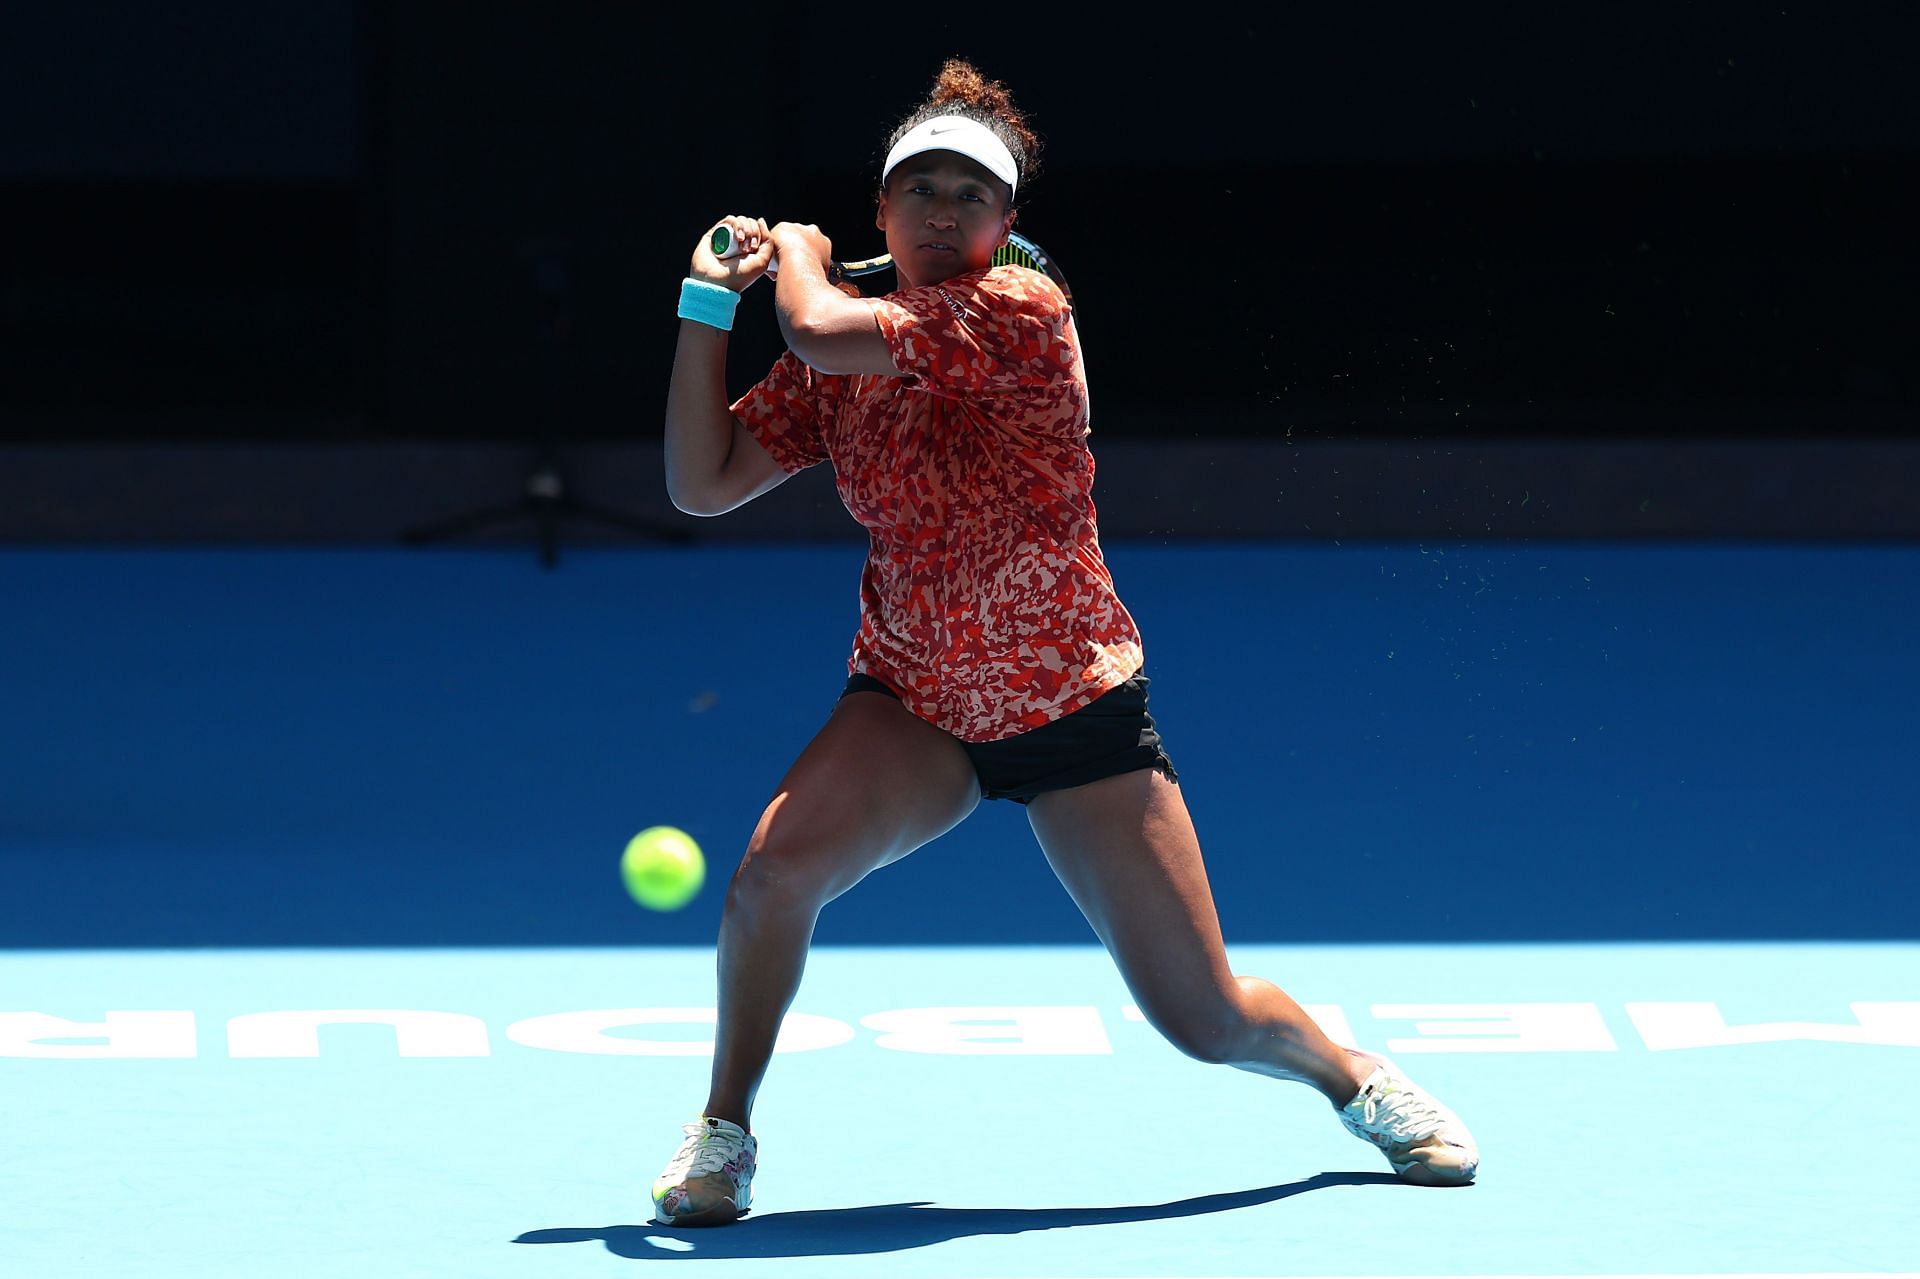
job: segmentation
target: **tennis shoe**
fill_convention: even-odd
[[[729,1224],[749,1212],[752,1180],[757,1165],[757,1139],[738,1125],[713,1117],[704,1116],[681,1127],[686,1139],[653,1186],[654,1220],[662,1225],[704,1226]]]
[[[1387,1057],[1350,1049],[1353,1054],[1375,1065],[1357,1095],[1337,1112],[1347,1130],[1380,1149],[1399,1176],[1415,1184],[1437,1186],[1465,1185],[1475,1180],[1479,1159],[1476,1142],[1458,1116],[1408,1079]]]

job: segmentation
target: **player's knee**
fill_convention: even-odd
[[[812,906],[823,904],[817,873],[810,871],[805,858],[782,849],[755,842],[743,856],[730,881],[727,900],[727,909],[752,911]]]
[[[861,875],[850,869],[840,851],[823,841],[762,834],[753,839],[729,883],[728,909],[816,910],[857,882]]]

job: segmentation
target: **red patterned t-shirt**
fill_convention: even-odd
[[[861,584],[861,619],[848,666],[892,687],[915,714],[969,742],[996,741],[1035,728],[1080,708],[1132,676],[1142,665],[1141,635],[1115,591],[1097,536],[1086,380],[1070,308],[1058,287],[1042,273],[1003,265],[869,300],[901,375],[831,375],[815,372],[788,351],[732,411],[789,473],[830,460],[843,503],[871,537]]]

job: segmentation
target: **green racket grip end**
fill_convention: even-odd
[[[729,227],[722,225],[714,229],[710,238],[710,248],[715,257],[722,258],[732,256],[733,247],[733,238]]]

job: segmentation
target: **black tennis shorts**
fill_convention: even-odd
[[[1148,711],[1148,678],[1139,673],[1078,710],[1049,723],[1007,739],[982,743],[958,742],[970,758],[979,777],[983,799],[1007,799],[1024,805],[1041,793],[1073,787],[1145,768],[1155,768],[1176,784],[1179,779]],[[850,677],[840,697],[867,690],[898,698],[898,693],[879,680],[857,672]]]

